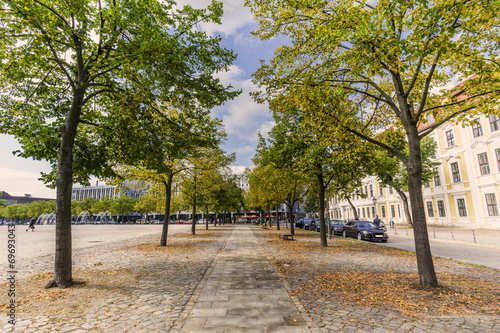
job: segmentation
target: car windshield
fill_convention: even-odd
[[[357,223],[359,227],[364,228],[376,229],[377,228],[376,225],[375,226],[372,222],[360,221],[359,222],[355,222]]]

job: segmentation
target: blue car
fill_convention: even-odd
[[[366,240],[386,242],[389,238],[387,232],[381,228],[377,227],[376,225],[369,221],[352,220],[348,222],[343,227],[343,237],[354,237],[360,240]]]

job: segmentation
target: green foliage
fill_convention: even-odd
[[[116,215],[123,215],[130,214],[134,212],[134,208],[136,204],[137,200],[131,197],[126,195],[122,195],[111,202],[110,209],[111,214]]]
[[[43,178],[54,185],[57,175],[57,165],[62,134],[76,122],[73,152],[73,182],[86,184],[90,174],[106,178],[113,175],[113,161],[117,155],[114,149],[129,149],[127,145],[109,145],[125,133],[130,137],[140,134],[140,124],[146,125],[164,103],[186,110],[208,109],[238,94],[229,87],[222,86],[212,73],[225,70],[235,57],[233,52],[219,46],[220,38],[212,38],[194,27],[199,22],[220,22],[222,3],[214,2],[205,9],[195,9],[190,6],[176,8],[175,1],[117,1],[101,6],[99,2],[88,0],[43,2],[27,0],[4,1],[0,19],[4,28],[0,32],[0,124],[1,131],[16,136],[22,147],[17,156],[45,159],[52,163],[54,171]],[[129,121],[137,121],[133,125],[125,128],[132,131],[123,132],[121,126]],[[131,117],[131,109],[142,110]],[[177,127],[182,129],[183,123],[178,122]]]

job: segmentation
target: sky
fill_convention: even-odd
[[[243,90],[239,97],[211,110],[213,115],[223,120],[228,137],[221,147],[228,153],[236,153],[237,160],[233,168],[234,173],[241,173],[245,167],[252,167],[251,159],[255,153],[259,132],[265,135],[273,126],[274,122],[267,106],[255,103],[249,93],[258,90],[252,82],[252,74],[258,69],[260,59],[269,60],[273,55],[274,50],[280,45],[280,40],[262,41],[258,38],[251,35],[250,31],[255,30],[257,27],[249,8],[244,7],[244,0],[224,0],[224,14],[221,25],[207,24],[202,25],[203,29],[212,36],[220,35],[223,39],[221,44],[227,48],[233,49],[238,55],[237,59],[227,73],[218,73],[222,83]],[[39,179],[41,172],[50,172],[50,166],[47,162],[15,157],[12,152],[21,148],[15,138],[4,134],[0,134],[0,190],[16,196],[30,194],[34,197],[55,198],[55,190],[47,188]],[[179,4],[190,4],[196,8],[206,7],[210,2],[209,0],[178,0]]]

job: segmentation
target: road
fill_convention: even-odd
[[[433,255],[452,259],[473,264],[482,265],[500,270],[500,249],[496,248],[473,245],[469,245],[460,243],[455,243],[448,241],[431,240],[430,241],[431,251]],[[388,243],[380,243],[380,245],[403,249],[415,252],[414,238],[413,237],[401,235],[390,234]]]
[[[160,237],[162,229],[162,225],[158,224],[152,225],[143,225],[130,224],[126,225],[72,225],[72,245],[73,249],[77,249],[84,248],[106,243],[122,241],[147,235],[156,234]],[[55,225],[37,225],[34,232],[30,231],[26,232],[27,225],[16,225],[15,237],[16,251],[16,259],[20,260],[29,257],[40,257],[45,255],[54,254],[55,248]],[[8,238],[8,227],[5,225],[0,227],[0,265],[6,265],[8,260],[6,243]],[[169,225],[169,234],[174,234],[180,232],[188,232],[191,225]]]

